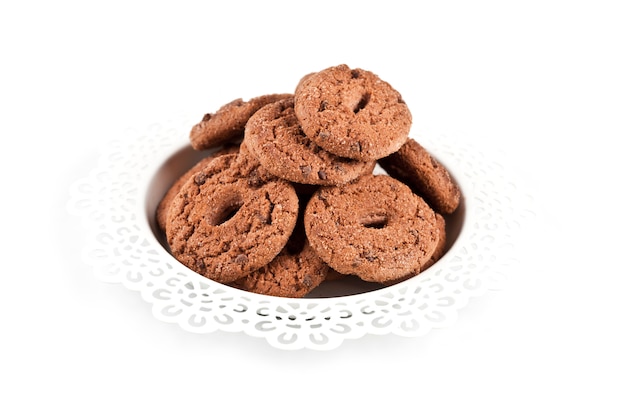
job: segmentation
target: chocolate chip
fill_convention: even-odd
[[[247,180],[249,186],[257,188],[258,187],[259,187],[266,183],[259,173],[256,169],[250,173]]]
[[[322,193],[318,193],[317,196],[318,199],[323,202],[324,205],[327,209],[330,205],[330,204],[327,199],[325,195]]]
[[[318,174],[319,179],[324,180],[326,180],[327,176],[325,171],[324,170],[320,170],[319,169]]]
[[[309,175],[310,174],[312,170],[311,166],[307,165],[303,165],[299,167],[300,169],[300,170],[305,177]]]
[[[303,278],[303,283],[305,287],[310,288],[313,284],[313,280],[310,274],[305,274]]]
[[[244,254],[240,254],[235,257],[234,262],[241,265],[245,264],[248,262],[248,258],[247,255]]]
[[[197,185],[203,185],[206,181],[208,177],[205,173],[201,172],[194,177],[194,183]]]
[[[376,260],[377,258],[376,256],[370,253],[366,253],[368,254],[365,254],[365,258],[367,261],[372,262]]]
[[[205,264],[203,260],[201,259],[197,259],[195,263],[197,269],[199,270],[203,270],[205,268]]]

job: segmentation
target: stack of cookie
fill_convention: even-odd
[[[213,280],[251,292],[284,297],[303,297],[330,277],[353,275],[367,281],[388,285],[412,277],[432,264],[443,254],[446,238],[444,215],[456,211],[460,200],[460,191],[446,170],[418,143],[408,136],[412,121],[411,112],[398,92],[372,72],[341,65],[303,76],[293,93],[265,95],[246,101],[238,99],[207,115],[190,130],[190,143],[195,150],[216,150],[195,165],[172,185],[157,207],[157,224],[164,232],[172,255],[187,267]],[[389,175],[373,174],[377,164]]]

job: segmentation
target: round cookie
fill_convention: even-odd
[[[371,173],[374,168],[375,162],[362,161],[340,157],[324,150],[309,139],[302,131],[294,111],[294,98],[288,98],[267,105],[255,113],[249,120],[245,129],[244,142],[268,171],[277,176],[296,183],[324,185],[339,185],[350,181],[365,173]]]
[[[412,122],[412,116],[401,96],[390,84],[382,80],[372,72],[361,69],[351,69],[346,65],[339,65],[308,75],[300,81],[294,96],[295,102],[295,113],[299,120],[305,134],[318,145],[329,152],[348,158],[369,161],[377,160],[398,150],[407,139]]]
[[[460,202],[461,193],[458,185],[454,182],[446,168],[430,155],[428,151],[415,140],[410,138],[398,151],[378,161],[379,165],[391,176],[409,185],[415,193],[424,198],[435,211],[445,214],[450,214],[456,210]]]
[[[230,284],[233,287],[256,293],[281,297],[302,298],[322,283],[328,274],[329,268],[320,258],[307,241],[302,223],[298,222],[294,231],[285,247],[269,264]]]
[[[371,175],[365,175],[350,183],[334,187],[321,187],[310,199],[305,209],[304,223],[307,236],[311,244],[321,258],[333,269],[343,274],[355,274],[365,281],[384,282],[397,279],[419,269],[421,264],[431,257],[439,238],[434,211],[406,185],[399,181],[386,175]]]
[[[249,118],[258,110],[267,104],[292,96],[292,94],[269,94],[250,99],[249,101],[244,101],[240,98],[224,105],[218,109],[216,113],[209,113],[205,114],[201,121],[193,126],[189,135],[192,147],[197,150],[201,150],[210,148],[224,144],[242,137],[244,132],[245,126]]]
[[[166,237],[173,256],[186,266],[202,275],[222,283],[232,282],[269,263],[285,246],[295,226],[298,214],[298,197],[289,182],[267,174],[258,163],[243,152],[236,154],[224,155],[214,159],[202,170],[187,180],[171,203],[167,218]]]
[[[201,170],[211,161],[220,155],[238,152],[239,147],[235,145],[231,145],[219,150],[203,158],[176,180],[168,190],[159,203],[156,210],[156,217],[157,225],[161,231],[165,232],[167,221],[167,215],[171,202],[174,198],[184,183],[193,175]]]

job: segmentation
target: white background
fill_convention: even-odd
[[[3,272],[0,289],[0,415],[130,416],[271,414],[276,415],[423,415],[427,416],[626,415],[625,300],[623,179],[623,143],[626,138],[626,14],[618,1],[339,2],[335,1],[74,2],[10,1],[0,4],[0,169],[2,185],[1,226]],[[435,330],[423,337],[368,336],[327,352],[277,350],[261,339],[233,333],[192,334],[154,319],[147,303],[123,286],[100,283],[78,258],[82,245],[81,225],[65,209],[70,183],[86,175],[98,159],[98,145],[128,126],[142,126],[177,114],[204,114],[235,98],[291,91],[301,75],[341,63],[374,71],[402,93],[414,116],[413,133],[444,134],[514,155],[520,175],[529,181],[543,223],[536,229],[532,255],[510,278],[506,288],[471,301],[451,327]]]

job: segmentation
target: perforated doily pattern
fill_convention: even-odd
[[[283,349],[333,349],[345,340],[358,338],[366,334],[417,336],[450,324],[456,319],[458,310],[467,304],[469,299],[501,286],[508,270],[515,262],[516,235],[525,219],[532,216],[531,200],[506,173],[503,166],[479,150],[443,137],[433,139],[416,137],[435,157],[451,168],[463,188],[466,205],[466,219],[460,236],[448,253],[431,268],[414,278],[396,285],[357,295],[329,298],[290,299],[252,294],[216,283],[191,271],[172,258],[155,237],[146,218],[146,191],[158,164],[186,143],[189,123],[178,121],[158,123],[140,131],[130,130],[106,145],[94,170],[72,186],[68,211],[81,218],[87,243],[82,255],[99,279],[122,284],[129,289],[140,292],[143,299],[152,304],[152,310],[157,319],[177,324],[188,331],[202,333],[218,331],[244,332],[252,336],[265,338],[271,345]]]

